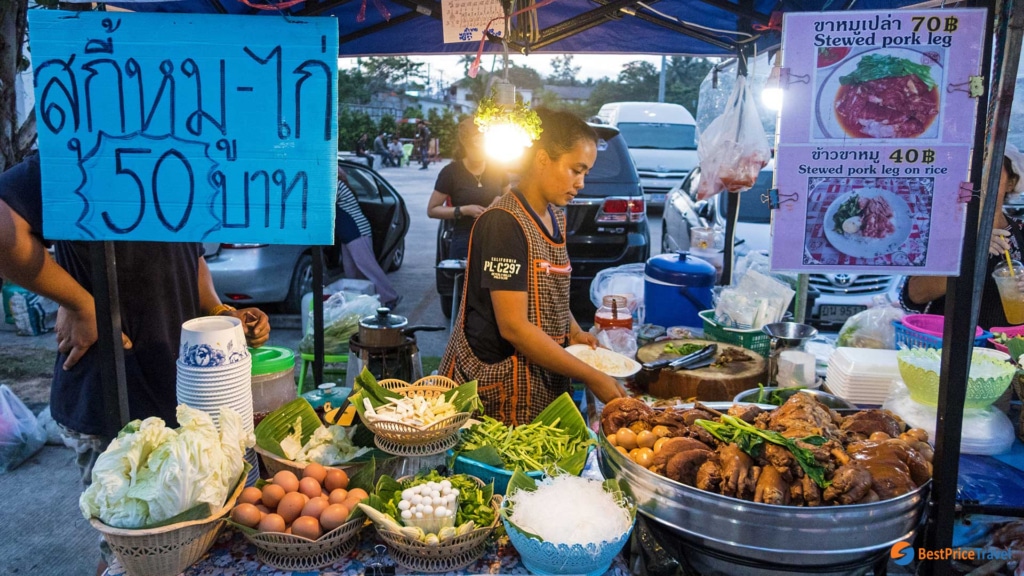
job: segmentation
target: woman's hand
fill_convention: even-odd
[[[466,205],[460,207],[460,212],[463,216],[467,216],[471,218],[475,219],[482,215],[486,208],[478,205]]]
[[[224,312],[221,314],[235,317],[242,321],[243,330],[247,341],[247,345],[256,349],[266,343],[269,338],[270,330],[269,320],[266,314],[256,307],[242,309]]]
[[[1008,238],[1011,235],[1009,231],[1002,229],[993,229],[990,241],[989,255],[1000,256],[1010,249],[1010,244]]]
[[[570,335],[569,342],[570,345],[579,344],[585,344],[595,349],[598,345],[598,340],[593,334],[580,330]]]
[[[61,305],[58,309],[55,327],[55,332],[58,344],[58,352],[68,355],[62,367],[65,371],[73,368],[98,339],[98,332],[94,306],[92,306],[74,311]],[[125,349],[132,349],[132,342],[122,331],[122,344]]]
[[[623,386],[614,378],[606,374],[598,372],[598,376],[590,381],[584,382],[588,388],[602,403],[606,404],[615,398],[624,397],[627,395]]]

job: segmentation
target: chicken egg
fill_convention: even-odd
[[[318,463],[313,462],[306,465],[302,472],[302,478],[312,478],[321,484],[325,481],[327,470],[325,467]]]
[[[645,468],[649,468],[653,464],[654,456],[654,451],[650,448],[644,447],[634,450],[635,454],[631,454],[634,461],[639,465]]]
[[[266,514],[272,512],[269,508],[262,504],[257,504],[256,507],[261,513]]]
[[[261,512],[252,503],[241,503],[234,507],[231,512],[231,519],[237,523],[249,527],[254,527],[258,526],[260,522]]]
[[[350,510],[342,504],[332,504],[323,510],[320,517],[320,522],[324,530],[328,532],[340,526],[346,522],[350,514]]]
[[[323,510],[330,504],[327,499],[321,497],[319,498],[312,498],[303,508],[301,512],[301,516],[310,516],[319,519]]]
[[[243,490],[238,499],[238,503],[244,503],[256,505],[261,503],[262,494],[261,490],[255,487],[248,487]]]
[[[285,496],[286,492],[280,485],[274,484],[266,484],[262,491],[262,503],[271,509],[275,509],[278,505],[281,499]]]
[[[295,520],[291,527],[292,531],[294,535],[312,540],[316,540],[323,534],[318,519],[308,516],[301,516]]]
[[[324,483],[325,488],[330,492],[339,489],[345,489],[348,487],[349,479],[348,475],[344,470],[333,468],[327,468]]]
[[[348,497],[351,499],[355,499],[361,501],[369,497],[368,493],[364,490],[360,488],[354,488],[349,491]]]
[[[637,434],[628,428],[622,428],[616,433],[617,445],[622,447],[629,451],[637,448]]]
[[[331,491],[329,495],[329,500],[330,504],[338,504],[342,503],[346,500],[348,495],[348,491],[344,489],[336,489]]]
[[[276,473],[273,479],[273,483],[281,487],[285,493],[294,492],[299,489],[299,480],[293,472],[287,470],[283,470]]]
[[[299,483],[298,491],[310,498],[315,498],[321,496],[322,490],[319,482],[315,478],[309,477],[304,477]]]
[[[659,437],[651,431],[644,430],[637,434],[637,445],[641,448],[652,448]]]
[[[265,515],[259,523],[258,528],[259,532],[284,532],[286,529],[286,524],[284,520],[280,515],[273,513]]]
[[[285,495],[281,500],[277,508],[277,514],[283,518],[286,524],[291,524],[295,519],[299,517],[306,503],[304,495],[298,492],[293,492]]]

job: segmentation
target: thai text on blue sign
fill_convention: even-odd
[[[338,28],[335,18],[286,19],[267,17],[181,14],[90,13],[34,10],[30,18],[44,206],[44,235],[47,239],[252,242],[284,244],[332,244],[337,171],[337,74]]]

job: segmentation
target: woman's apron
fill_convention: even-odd
[[[464,318],[469,277],[467,273],[461,303],[450,343],[442,359],[439,372],[460,383],[475,379],[478,383],[478,391],[487,415],[514,426],[531,422],[545,407],[571,388],[569,379],[533,363],[517,351],[512,356],[494,364],[483,363],[475,356],[465,336]],[[505,210],[515,218],[523,230],[527,241],[529,270],[527,293],[528,301],[528,319],[561,346],[567,345],[570,326],[569,295],[571,268],[564,240],[566,221],[563,211],[554,211],[563,242],[555,243],[546,236],[515,194],[505,194],[492,209]],[[471,235],[469,259],[473,257]],[[473,263],[467,259],[467,271]]]

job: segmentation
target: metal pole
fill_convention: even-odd
[[[98,340],[95,344],[103,393],[103,402],[106,419],[119,422],[118,429],[127,424],[130,418],[124,363],[124,358],[115,253],[113,241],[91,242],[89,247],[92,277],[92,292],[94,299],[96,314]]]
[[[312,295],[313,310],[314,354],[313,373],[315,387],[323,383],[324,360],[325,352],[323,306],[323,273],[324,263],[323,248],[315,245],[312,249],[313,262]]]
[[[973,344],[972,334],[977,321],[988,262],[988,239],[991,234],[1013,93],[1019,56],[1024,5],[1015,5],[1014,0],[990,0],[976,4],[989,8],[982,61],[981,75],[992,74],[988,92],[979,97],[975,126],[975,140],[971,162],[971,186],[982,192],[967,204],[964,242],[959,276],[948,279],[942,356],[931,507],[925,538],[925,549],[940,550],[951,546],[956,515],[956,498],[964,402]],[[952,574],[952,568],[949,559],[921,564],[922,574]],[[989,91],[995,94],[990,103]]]
[[[658,102],[665,102],[666,84],[666,56],[662,55],[661,58],[661,66],[659,79],[659,83]]]

